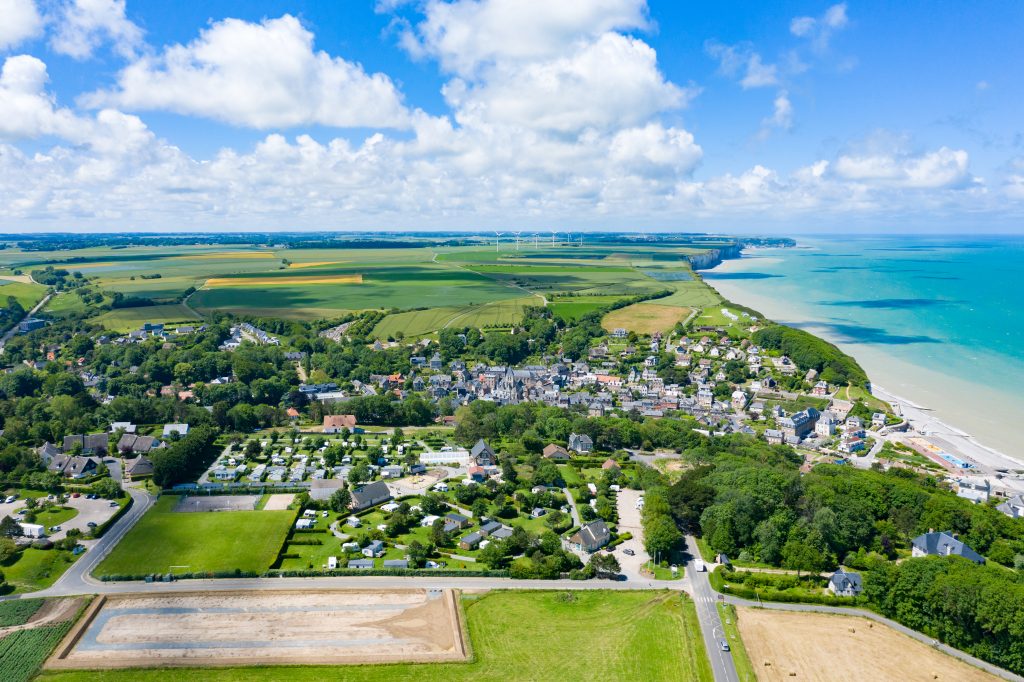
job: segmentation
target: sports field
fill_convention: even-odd
[[[790,612],[761,609],[741,608],[738,612],[738,626],[753,667],[762,681],[815,680],[849,682],[864,680],[955,680],[959,682],[992,682],[996,678],[879,623],[875,623],[865,618],[806,612]]]
[[[679,306],[660,305],[645,302],[635,304],[612,311],[603,318],[602,325],[608,331],[621,328],[641,334],[651,334],[655,332],[667,332],[678,322],[685,320],[693,312],[690,308]]]
[[[512,591],[462,597],[473,657],[466,663],[337,667],[295,666],[280,668],[181,668],[172,670],[144,669],[116,671],[45,672],[40,679],[67,682],[136,682],[232,682],[251,679],[269,682],[317,682],[324,679],[343,679],[350,682],[426,681],[485,682],[576,680],[617,682],[621,680],[656,680],[660,682],[712,681],[692,602],[677,593],[641,591],[594,591],[568,593]]]
[[[98,577],[110,575],[137,575],[172,572],[211,572],[236,570],[259,572],[266,570],[276,558],[297,512],[293,511],[234,511],[199,513],[186,513],[173,511],[180,501],[178,496],[164,495],[116,546],[109,556],[103,560],[93,573]]]

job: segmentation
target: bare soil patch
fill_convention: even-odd
[[[739,608],[737,623],[754,669],[761,681],[820,680],[830,682],[860,682],[864,680],[900,680],[906,682],[944,680],[962,682],[991,682],[997,678],[883,625],[864,618],[818,613],[802,613],[745,608]]]
[[[283,511],[288,509],[290,504],[294,501],[295,494],[271,494],[263,508],[264,511]]]
[[[304,665],[447,661],[464,660],[466,655],[455,597],[450,590],[344,591],[322,591],[310,592],[276,592],[192,593],[169,595],[128,595],[108,598],[89,612],[46,664],[46,668],[100,669],[146,667],[300,664]]]
[[[182,496],[174,508],[173,512],[203,512],[226,511],[253,511],[261,497],[257,495],[234,495],[204,496],[198,495],[196,496]]]

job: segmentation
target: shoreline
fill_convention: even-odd
[[[1024,458],[1012,456],[1002,449],[983,443],[973,433],[948,421],[949,406],[929,407],[930,400],[909,399],[884,386],[902,383],[917,385],[912,373],[924,374],[932,371],[914,367],[909,363],[880,349],[850,349],[851,343],[831,338],[819,330],[822,324],[811,317],[801,316],[798,310],[788,309],[798,321],[780,319],[773,309],[776,305],[769,299],[752,295],[740,286],[730,286],[731,282],[712,278],[702,280],[726,300],[758,311],[765,319],[802,328],[838,346],[861,363],[864,356],[869,358],[874,366],[869,373],[873,395],[893,406],[901,416],[905,416],[913,433],[935,441],[935,445],[978,466],[963,473],[975,472],[979,469],[1024,471]],[[765,249],[743,249],[739,258],[727,260],[703,272],[725,273],[742,272],[744,268],[738,263],[750,262],[749,256],[756,254],[759,259]],[[964,390],[969,382],[961,378],[943,376],[946,381],[965,384]],[[876,383],[875,377],[883,378],[881,383]],[[964,421],[972,421],[966,415]]]

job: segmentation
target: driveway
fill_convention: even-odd
[[[642,491],[630,489],[622,489],[617,496],[617,507],[619,519],[619,534],[630,532],[633,537],[615,548],[614,553],[619,562],[623,574],[627,576],[629,581],[649,579],[640,577],[641,568],[649,559],[643,547],[643,532],[641,524],[640,511],[636,506],[636,502],[643,495]],[[635,556],[629,556],[624,553],[625,548],[633,550]]]

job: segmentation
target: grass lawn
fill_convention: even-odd
[[[96,317],[95,322],[112,331],[121,332],[126,332],[134,330],[142,326],[146,322],[154,322],[195,324],[200,318],[188,308],[181,304],[168,304],[111,310]]]
[[[8,582],[14,585],[17,593],[32,592],[47,588],[57,580],[77,558],[69,552],[54,549],[46,550],[31,548],[26,548],[18,555],[18,559],[14,563],[1,565],[0,569]]]
[[[178,501],[178,496],[163,496],[129,532],[94,572],[98,576],[121,574],[137,575],[169,572],[172,566],[177,573],[239,570],[260,572],[268,569],[275,559],[296,516],[296,511],[172,512]]]
[[[573,486],[582,484],[583,481],[575,467],[567,464],[559,464],[558,469],[561,474],[563,479],[567,486]]]
[[[717,607],[721,616],[726,638],[729,644],[736,669],[740,682],[756,682],[757,678],[737,626],[737,613],[735,607],[729,604],[719,603]]]
[[[327,679],[344,679],[348,682],[423,681],[444,679],[448,682],[563,680],[613,681],[628,680],[664,682],[713,679],[702,642],[693,603],[673,592],[588,591],[568,593],[507,591],[491,593],[478,598],[465,597],[464,605],[474,657],[468,663],[334,667],[225,668],[44,673],[40,679],[56,682],[136,682],[232,682],[244,680],[311,682]]]
[[[37,512],[34,523],[42,525],[48,530],[51,526],[59,525],[77,516],[79,511],[70,507],[51,507],[45,511]]]

